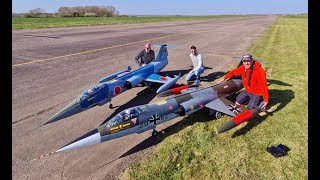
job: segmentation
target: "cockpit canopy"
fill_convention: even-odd
[[[80,102],[88,98],[94,94],[99,90],[103,88],[104,86],[104,84],[100,83],[102,84],[98,84],[87,89],[80,94],[76,99],[76,101]]]
[[[109,120],[106,124],[107,127],[112,127],[117,125],[123,122],[136,118],[142,113],[148,110],[148,107],[146,105],[142,105],[142,106],[135,107],[127,109],[117,114],[116,116]]]

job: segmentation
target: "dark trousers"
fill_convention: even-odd
[[[262,96],[258,96],[247,92],[247,91],[244,90],[237,96],[236,101],[237,102],[241,104],[243,104],[247,101],[249,100],[247,107],[249,109],[253,109],[255,105],[258,105],[263,100]]]

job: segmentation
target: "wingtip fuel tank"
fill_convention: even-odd
[[[259,112],[260,108],[257,106],[254,107],[254,108],[244,112],[232,118],[220,127],[216,132],[216,134],[222,133],[227,131],[243,123],[244,122],[248,121],[254,117]]]

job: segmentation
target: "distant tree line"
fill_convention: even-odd
[[[24,17],[30,18],[47,17],[112,17],[119,16],[119,12],[112,6],[78,6],[76,7],[60,7],[56,13],[46,13],[46,11],[40,8],[38,8],[31,10],[27,13],[24,14]]]

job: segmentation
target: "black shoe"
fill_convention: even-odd
[[[194,81],[187,81],[187,85],[189,85],[193,84]]]

